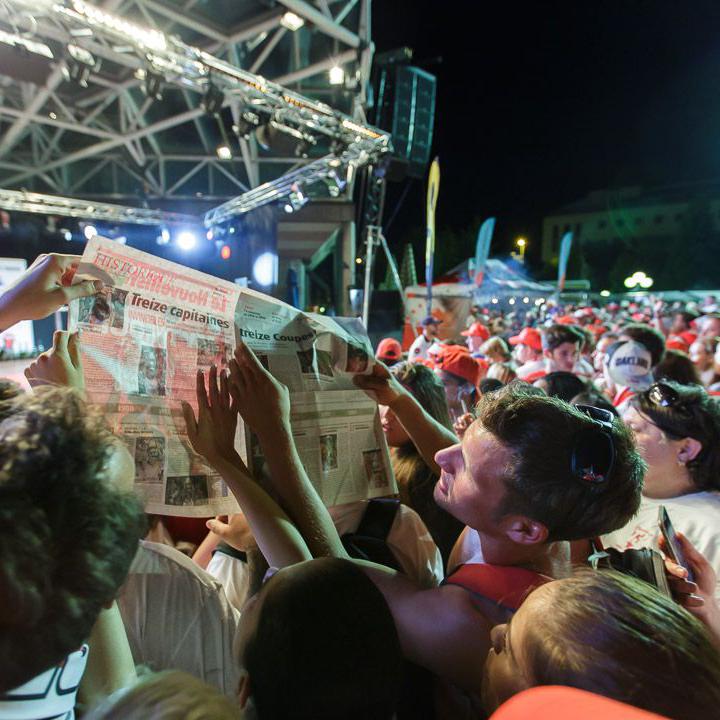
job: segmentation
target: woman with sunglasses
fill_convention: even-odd
[[[638,448],[648,467],[645,477],[642,502],[637,515],[622,529],[612,532],[604,538],[605,545],[620,549],[657,546],[659,537],[658,516],[660,506],[664,505],[676,530],[680,531],[708,560],[717,573],[720,568],[720,406],[701,386],[686,386],[670,381],[654,383],[647,391],[634,397],[623,418],[634,432]]]

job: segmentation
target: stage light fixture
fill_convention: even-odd
[[[600,292],[600,296],[605,297],[610,297],[611,294],[609,290],[603,290],[601,291]]]
[[[72,240],[72,233],[69,229],[65,228],[60,228],[59,231],[64,240],[68,242]]]
[[[176,241],[179,248],[184,251],[191,251],[197,246],[197,235],[192,231],[188,230],[184,230],[178,233]]]
[[[136,72],[136,76],[143,81],[141,87],[143,92],[147,97],[157,101],[162,100],[162,88],[164,81],[164,77],[151,68],[141,69]]]
[[[331,67],[328,73],[329,79],[329,84],[334,86],[343,85],[345,81],[345,73],[344,69],[340,66],[335,66]]]
[[[216,148],[216,152],[218,159],[223,160],[232,160],[232,153],[231,148],[227,145],[220,145]]]
[[[170,231],[166,228],[162,228],[159,235],[157,236],[156,241],[158,245],[165,245],[169,244],[170,240]]]
[[[281,25],[292,32],[299,30],[305,23],[304,19],[290,11],[285,12],[280,21]]]
[[[211,227],[206,233],[206,238],[210,241],[212,241],[215,235],[215,233],[213,229]]]
[[[515,303],[515,298],[510,298],[508,302],[509,302],[510,305],[514,305]]]
[[[254,263],[252,272],[255,280],[261,287],[268,287],[272,285],[276,282],[277,274],[277,263],[278,259],[276,255],[270,252],[266,252],[257,257]]]
[[[334,198],[339,197],[345,190],[347,186],[347,180],[338,173],[337,169],[332,168],[328,171],[327,175],[323,180],[326,185],[329,195]]]
[[[225,98],[224,93],[211,82],[209,82],[204,96],[202,102],[202,107],[208,115],[214,116],[220,114],[224,103]]]
[[[286,212],[290,213],[301,209],[309,200],[303,193],[300,187],[296,185],[292,185],[292,191],[288,197],[288,201],[284,208]],[[290,208],[288,211],[288,205]]]
[[[227,260],[230,259],[232,253],[231,250],[230,246],[226,244],[225,244],[221,247],[220,251],[220,255],[223,260]]]
[[[70,57],[66,59],[62,69],[62,73],[65,80],[77,83],[80,87],[87,88],[91,71],[96,67],[96,61],[93,55],[85,49],[71,43],[66,46]]]
[[[88,241],[98,235],[97,229],[94,225],[90,224],[86,224],[83,229],[83,235]]]

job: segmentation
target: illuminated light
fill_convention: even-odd
[[[90,240],[94,237],[98,235],[98,232],[96,227],[92,225],[86,225],[83,230],[83,233],[86,240]]]
[[[329,85],[343,85],[345,81],[345,73],[343,68],[339,66],[333,66],[329,71]]]
[[[293,213],[294,209],[290,203],[286,203],[283,207],[284,211],[289,214]]]
[[[602,290],[599,294],[603,297],[609,297],[611,294],[609,290]]]
[[[57,114],[54,112],[50,112],[49,114],[49,118],[53,120],[56,120],[57,118]]]
[[[232,225],[229,229],[229,234],[234,234],[235,232],[235,227],[233,226]]]
[[[651,288],[653,286],[654,282],[653,278],[646,276],[644,278],[640,279],[639,283],[642,288],[647,289]]]
[[[526,247],[527,243],[527,241],[524,237],[521,237],[517,238],[516,243],[517,247],[522,249],[522,248]]]
[[[229,146],[225,145],[221,145],[216,148],[216,152],[217,156],[220,160],[228,160],[232,159],[232,152]]]
[[[528,304],[530,302],[529,297],[523,297],[523,303]]]
[[[166,228],[162,228],[160,234],[157,236],[156,241],[158,245],[167,245],[170,241],[170,231]]]
[[[183,230],[177,236],[176,242],[179,248],[184,251],[190,251],[197,245],[197,237],[195,233],[188,230]]]
[[[515,303],[515,298],[510,298],[509,300],[509,304],[512,305],[516,304]]]
[[[499,299],[497,297],[493,297],[491,301],[493,305],[494,304],[498,304],[499,303]]]
[[[220,255],[223,260],[228,260],[231,256],[232,253],[229,245],[225,244],[226,245],[223,245],[220,251]]]
[[[258,257],[254,262],[252,272],[256,282],[261,286],[268,287],[276,282],[277,274],[277,264],[278,260],[277,255],[269,252],[265,252]]]
[[[69,241],[68,242],[72,240],[72,233],[69,229],[65,228],[61,228],[59,231],[60,235],[61,234],[65,241]]]
[[[119,244],[124,245],[127,243],[127,237],[125,236],[119,236],[115,238],[115,242]]]
[[[363,263],[363,258],[361,257],[356,257],[355,261],[358,265]]]
[[[213,240],[214,236],[214,232],[213,229],[209,229],[206,233],[206,238],[209,240]]]
[[[280,21],[282,26],[291,31],[294,32],[300,29],[305,23],[304,19],[292,12],[288,11],[289,12],[285,12]]]
[[[624,281],[624,286],[630,289],[631,288],[635,287],[637,284],[636,279],[633,277],[626,277]]]
[[[539,307],[540,306],[544,303],[544,300],[541,298],[539,298],[535,300],[535,305]]]
[[[326,309],[324,306],[320,306],[318,309],[320,314],[325,313]]]

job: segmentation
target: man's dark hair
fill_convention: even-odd
[[[114,488],[106,478],[106,464],[117,442],[98,416],[89,413],[82,399],[73,390],[45,388],[37,394],[17,396],[13,409],[5,408],[0,430],[0,596],[4,607],[0,615],[0,691],[11,690],[57,664],[86,641],[102,608],[114,599],[127,574],[146,523],[137,497]]]
[[[644,323],[631,323],[621,327],[620,334],[621,339],[628,338],[638,342],[644,346],[651,354],[651,362],[653,368],[659,364],[663,359],[665,354],[665,339],[659,331]]]
[[[686,353],[676,350],[670,349],[665,351],[665,358],[654,368],[654,376],[656,380],[673,380],[684,385],[702,385],[701,380],[696,367]]]
[[[572,458],[583,438],[590,432],[602,432],[590,417],[573,406],[556,398],[528,394],[518,385],[511,385],[481,399],[476,411],[480,421],[512,454],[513,459],[505,474],[506,495],[498,511],[499,517],[509,514],[521,514],[542,523],[549,530],[548,541],[590,538],[625,526],[639,508],[645,464],[635,449],[630,431],[622,422],[615,420],[610,431],[615,456],[612,471],[602,485],[598,486],[580,478],[572,472]]]
[[[587,389],[588,384],[573,373],[562,371],[557,371],[548,374],[542,378],[541,386],[550,397],[557,397],[569,403],[573,397],[581,393]]]
[[[666,379],[661,382],[673,389],[678,398],[677,402],[667,406],[658,405],[652,401],[650,393],[642,393],[634,397],[631,402],[636,409],[672,439],[693,438],[701,443],[702,449],[695,458],[687,463],[688,472],[698,490],[720,490],[720,414],[720,404],[700,385],[683,385]]]
[[[319,558],[284,570],[265,585],[255,633],[247,640],[241,662],[249,674],[252,698],[260,720],[310,719],[389,720],[394,716],[399,695],[402,671],[402,654],[394,621],[383,595],[361,569],[350,561],[336,558]]]
[[[584,334],[578,329],[570,325],[554,324],[542,332],[543,346],[545,350],[553,350],[565,343],[570,343],[578,345],[578,348],[582,348],[585,341]]]

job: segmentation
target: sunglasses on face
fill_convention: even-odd
[[[573,477],[583,483],[587,484],[594,490],[604,489],[612,473],[615,462],[615,448],[612,434],[614,415],[610,411],[592,406],[579,404],[575,407],[590,418],[593,422],[593,426],[582,430],[579,434],[571,455],[571,470]]]

